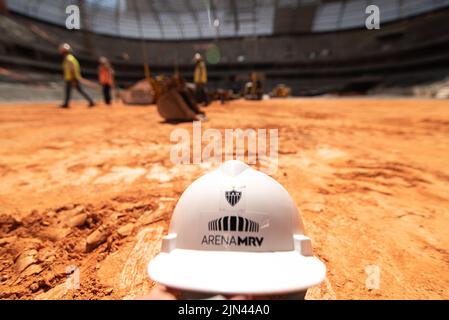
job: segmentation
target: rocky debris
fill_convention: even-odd
[[[72,210],[75,208],[75,204],[68,204],[66,205],[65,205],[56,209],[55,210],[56,213],[60,213],[58,212]]]
[[[111,216],[111,219],[114,220],[118,220],[124,217],[127,217],[127,213],[118,212],[114,212]]]
[[[37,262],[37,257],[38,251],[34,249],[33,249],[22,252],[18,255],[15,261],[15,268],[18,273],[22,273],[26,268],[33,264]]]
[[[54,242],[59,241],[63,239],[69,235],[72,232],[70,228],[56,227],[49,227],[47,228],[41,232],[41,236],[42,238],[50,240]]]
[[[113,290],[113,288],[109,288],[105,289],[104,293],[105,295],[109,295],[112,294]]]
[[[16,229],[17,228],[22,224],[20,220],[9,215],[0,215],[0,232],[5,233],[9,233]]]
[[[65,282],[67,277],[66,270],[69,265],[81,266],[93,263],[99,264],[107,257],[117,251],[125,244],[130,245],[134,240],[133,236],[142,225],[139,221],[141,217],[151,215],[153,221],[156,207],[153,195],[144,199],[132,196],[126,196],[122,199],[94,204],[77,204],[31,211],[27,214],[18,215],[21,219],[5,214],[0,217],[0,248],[1,252],[0,261],[0,298],[17,299],[23,299],[36,298],[42,296],[61,299],[65,299],[114,297],[121,294],[115,287],[109,285],[103,289],[102,284],[97,283],[92,287],[86,284],[82,285],[83,290],[66,290]],[[83,271],[83,282],[86,274],[90,279],[95,279],[98,269]],[[146,273],[142,272],[142,279],[147,279]],[[121,273],[121,265],[116,272]],[[102,250],[96,250],[100,245]],[[63,291],[58,291],[59,286]]]
[[[72,217],[76,216],[82,213],[86,210],[85,206],[81,205],[77,205],[72,209],[59,212],[59,216],[61,220],[61,221],[65,222],[69,221]]]
[[[44,221],[41,221],[41,225],[45,226],[49,226],[50,224],[50,222],[46,220],[42,220]]]
[[[61,207],[55,209],[55,212],[60,213],[58,212],[72,210],[75,208],[76,204],[72,203],[68,203],[70,204],[67,204]]]
[[[141,216],[138,221],[139,224],[143,226],[149,225],[165,219],[168,219],[168,214],[171,210],[170,203],[162,202],[158,206],[157,210],[151,211],[153,210],[148,210],[144,212]]]
[[[45,247],[39,251],[38,257],[38,261],[42,263],[43,262],[50,263],[54,261],[56,257],[55,255],[56,253],[55,249],[46,247]]]
[[[75,246],[73,247],[73,251],[77,253],[85,253],[86,251],[86,240],[84,239],[80,239],[82,240],[77,241]]]
[[[97,229],[87,237],[86,242],[86,252],[90,252],[92,251],[100,245],[105,242],[111,233],[111,231],[109,227],[105,226],[101,226]]]
[[[0,241],[0,247],[7,245],[8,245],[13,242],[17,239],[17,236],[10,236],[12,237],[1,238]]]
[[[132,232],[134,228],[134,224],[130,223],[120,227],[117,231],[117,232],[121,237],[125,237],[130,235]]]
[[[15,262],[22,253],[32,250],[38,250],[40,249],[42,245],[42,241],[41,240],[36,238],[22,237],[17,237],[17,239],[6,246],[7,251],[6,252],[6,253],[10,253],[13,257],[13,261]]]
[[[38,264],[33,264],[28,267],[21,273],[21,277],[27,277],[33,275],[39,274],[40,273],[44,270],[42,266]]]
[[[83,213],[81,214],[79,214],[73,217],[68,220],[67,225],[70,227],[80,227],[86,224],[86,223],[88,216],[87,214]]]
[[[51,218],[53,218],[57,216],[57,214],[55,210],[49,210],[45,212],[46,217]]]
[[[129,202],[125,202],[121,203],[117,206],[117,210],[121,212],[127,212],[135,210],[150,209],[154,208],[153,207],[152,204],[147,202],[148,201],[133,201]]]
[[[40,287],[38,283],[32,283],[29,288],[30,288],[31,292],[35,293],[36,292],[40,289]]]

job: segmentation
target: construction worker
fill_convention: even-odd
[[[258,298],[283,299],[304,299],[307,289],[320,283],[325,279],[326,266],[313,255],[311,239],[304,234],[304,226],[294,203],[287,191],[276,180],[261,172],[257,171],[240,161],[232,160],[225,163],[218,169],[200,178],[191,184],[181,196],[174,211],[167,236],[163,238],[161,251],[148,265],[149,277],[162,286],[157,295],[164,299],[169,298],[174,288],[178,291],[175,296],[185,299],[206,299],[219,296],[226,298],[242,296],[248,299]]]
[[[208,79],[207,74],[207,70],[206,65],[200,53],[196,53],[194,57],[195,66],[194,73],[194,79],[197,103],[203,102],[205,106],[209,106],[209,99],[207,93],[207,87],[206,89]]]
[[[250,76],[250,81],[247,85],[247,89],[248,91],[246,95],[245,96],[246,99],[251,100],[261,100],[263,96],[263,89],[261,80],[260,80],[258,75],[256,72],[252,72]]]
[[[59,50],[60,54],[64,57],[63,62],[63,70],[65,85],[65,97],[63,105],[60,106],[63,108],[69,108],[69,104],[71,96],[72,87],[75,87],[80,94],[89,102],[89,107],[95,106],[95,104],[91,97],[84,91],[80,83],[81,77],[80,65],[78,61],[71,52],[72,52],[70,45],[66,43],[59,45]]]
[[[115,73],[110,63],[106,57],[101,57],[99,60],[99,65],[98,72],[99,82],[102,87],[102,90],[104,101],[107,105],[110,105],[112,100],[111,91],[114,86],[114,75]]]

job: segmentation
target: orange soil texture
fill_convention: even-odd
[[[210,121],[202,123],[203,129],[250,128],[279,128],[279,166],[273,177],[287,188],[301,212],[307,233],[313,240],[315,253],[328,267],[326,282],[308,291],[307,299],[449,299],[449,102],[441,100],[383,99],[350,99],[307,99],[271,100],[258,102],[234,101],[224,105],[214,104],[206,110]],[[171,143],[169,134],[176,128],[192,129],[192,123],[173,125],[162,122],[154,107],[101,106],[91,110],[79,103],[69,110],[61,110],[50,104],[20,105],[0,105],[0,299],[129,299],[146,294],[154,284],[146,277],[147,262],[159,252],[161,238],[167,231],[169,220],[178,198],[191,181],[214,168],[208,165],[175,165],[170,160]]]

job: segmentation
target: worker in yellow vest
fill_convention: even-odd
[[[78,61],[74,56],[71,49],[70,45],[66,43],[60,45],[59,50],[60,54],[64,57],[63,64],[63,70],[65,85],[65,97],[63,105],[60,106],[63,108],[69,108],[69,104],[71,96],[72,87],[75,87],[80,94],[89,102],[89,107],[95,106],[95,104],[91,97],[84,91],[80,83],[81,77],[80,65]]]
[[[207,76],[207,72],[206,65],[202,57],[199,53],[196,53],[194,57],[195,66],[194,73],[194,79],[196,95],[196,99],[197,103],[203,102],[205,106],[209,106],[209,100],[206,88],[208,79]]]

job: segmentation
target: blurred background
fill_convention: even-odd
[[[446,80],[449,73],[449,0],[352,0],[348,1],[322,0],[59,0],[0,0],[0,96],[2,100],[35,100],[37,93],[42,100],[61,98],[61,58],[56,49],[61,42],[69,42],[81,64],[83,77],[94,81],[97,76],[97,61],[100,56],[108,56],[116,72],[117,87],[128,88],[145,77],[143,65],[148,63],[152,76],[170,75],[176,70],[191,82],[194,66],[191,59],[197,51],[204,56],[208,69],[210,90],[220,88],[237,91],[243,90],[251,72],[256,71],[266,94],[280,84],[286,85],[294,96],[312,96],[326,94],[379,94],[412,95],[443,98],[449,96]],[[66,8],[72,4],[79,6],[81,18],[81,30],[68,30],[65,26],[67,17]],[[380,8],[380,30],[367,30],[365,8],[373,3]]]

